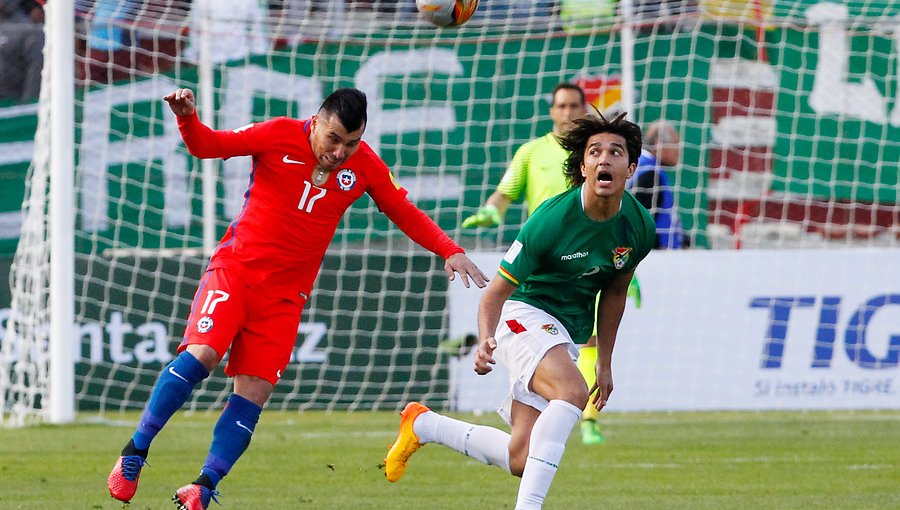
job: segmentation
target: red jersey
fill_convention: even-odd
[[[298,120],[281,117],[229,131],[216,131],[203,124],[195,114],[178,118],[178,125],[188,150],[197,158],[227,158],[237,156],[252,156],[252,170],[242,209],[230,225],[211,258],[209,268],[238,265],[248,283],[268,295],[306,301],[328,246],[344,213],[364,192],[369,194],[380,209],[414,241],[445,259],[464,250],[455,243],[426,215],[408,200],[406,190],[396,184],[387,166],[365,142],[361,141],[357,151],[320,186],[314,185],[312,175],[317,163],[309,142],[311,120]]]

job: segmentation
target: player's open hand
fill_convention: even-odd
[[[445,270],[450,281],[455,280],[455,273],[459,273],[466,288],[470,288],[469,279],[470,277],[477,287],[484,288],[489,280],[489,278],[463,253],[457,253],[447,259],[445,265]]]
[[[492,355],[497,345],[495,340],[492,336],[479,340],[478,348],[475,357],[474,371],[480,375],[484,375],[492,371],[492,365],[496,364]]]
[[[178,116],[183,116],[192,115],[195,110],[195,101],[194,94],[191,89],[183,88],[170,93],[163,98],[169,105],[172,111]]]

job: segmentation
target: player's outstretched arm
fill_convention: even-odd
[[[166,95],[163,99],[167,102],[174,113],[178,116],[185,116],[192,115],[195,110],[195,99],[193,91],[190,89],[185,88],[183,89],[178,89]]]
[[[250,126],[235,130],[215,130],[201,122],[197,114],[194,92],[190,89],[184,88],[175,90],[163,97],[177,117],[178,126],[186,147],[191,155],[200,158],[227,158],[254,154],[265,149],[276,138],[269,132],[261,134],[251,133]]]
[[[485,287],[489,278],[465,255],[464,250],[460,247],[423,212],[406,198],[405,191],[402,195],[395,191],[384,193],[384,186],[379,189],[370,189],[370,194],[382,211],[406,234],[414,241],[420,245],[445,259],[445,271],[452,282],[455,278],[455,274],[459,273],[465,286],[469,287],[469,277],[480,288]],[[396,185],[392,185],[386,189],[393,190],[400,190]]]
[[[490,279],[463,253],[457,253],[446,259],[445,266],[445,270],[450,281],[454,280],[458,272],[466,288],[470,287],[468,279],[471,278],[474,284],[480,288],[484,288]]]

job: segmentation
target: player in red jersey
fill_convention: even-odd
[[[326,98],[316,115],[306,120],[278,118],[228,131],[214,131],[198,119],[192,90],[180,88],[164,97],[177,117],[179,129],[190,154],[200,158],[223,158],[252,155],[253,165],[243,207],[221,240],[198,287],[178,356],[161,372],[134,435],[123,450],[107,480],[111,496],[127,503],[133,496],[152,441],[173,414],[187,401],[194,387],[212,371],[231,349],[225,373],[234,379],[234,390],[214,430],[210,451],[198,480],[178,490],[173,499],[179,507],[190,510],[205,509],[216,494],[216,486],[246,449],[263,407],[290,359],[303,306],[307,300],[327,248],[345,211],[366,192],[380,209],[413,240],[446,260],[445,269],[451,281],[458,272],[466,288],[470,279],[481,288],[488,279],[457,245],[426,215],[407,199],[405,190],[396,184],[386,165],[361,138],[366,126],[366,96],[357,89],[339,89]]]

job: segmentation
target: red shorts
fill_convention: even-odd
[[[246,284],[241,277],[241,270],[222,267],[208,270],[201,280],[194,298],[183,340],[178,349],[179,353],[191,344],[204,345],[213,348],[221,358],[231,349],[225,371],[229,377],[240,375],[257,376],[275,384],[289,362],[296,340],[302,309],[305,303],[267,296]]]

